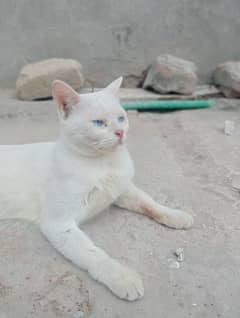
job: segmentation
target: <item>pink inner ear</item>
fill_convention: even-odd
[[[73,106],[77,105],[79,102],[79,95],[67,84],[62,81],[57,80],[53,82],[52,89],[52,94],[60,110],[64,111],[66,117],[69,113]]]

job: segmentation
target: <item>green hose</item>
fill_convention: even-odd
[[[211,102],[207,100],[141,100],[137,100],[135,101],[122,101],[121,103],[124,109],[129,110],[170,110],[185,109],[206,108],[210,107],[211,106]]]

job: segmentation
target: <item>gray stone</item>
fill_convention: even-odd
[[[24,66],[20,72],[16,84],[16,94],[19,99],[26,100],[31,100],[51,97],[51,85],[53,80],[57,79],[65,81],[75,89],[79,89],[83,84],[84,79],[81,71],[82,67],[78,61],[70,59],[52,58],[53,59],[44,60]]]
[[[167,55],[160,55],[153,63],[150,68],[148,72],[145,80],[143,84],[143,88],[150,88],[157,92],[163,94],[176,92],[181,94],[188,95],[193,94],[197,85],[198,79],[196,72],[196,67],[194,63],[171,55],[165,54]]]
[[[141,79],[141,76],[133,75],[129,75],[124,77],[122,87],[127,88],[135,88],[139,87],[139,83]]]
[[[215,85],[219,87],[220,91],[222,92],[225,97],[232,98],[239,98],[240,96],[240,62],[236,61],[230,61],[218,65],[213,73],[213,81]]]

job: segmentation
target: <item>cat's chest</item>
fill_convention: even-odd
[[[89,218],[97,214],[114,202],[122,193],[126,191],[131,180],[131,175],[128,173],[118,172],[109,170],[98,178],[95,181],[92,185],[90,190],[87,194],[86,211],[87,213],[86,217]]]
[[[60,177],[58,184],[63,184],[62,190],[60,190],[61,197],[66,201],[69,208],[78,223],[97,214],[106,208],[116,200],[123,192],[127,191],[128,186],[130,183],[134,173],[134,169],[132,161],[126,150],[117,156],[117,155],[101,159],[103,160],[88,160],[82,159],[74,165],[69,165],[69,160],[64,162],[61,165],[57,176]],[[60,188],[57,185],[53,188]]]
[[[99,178],[96,183],[96,186],[99,190],[99,192],[114,199],[116,198],[125,190],[129,183],[131,178],[130,174],[126,173],[122,173],[114,171],[108,171],[107,173]]]

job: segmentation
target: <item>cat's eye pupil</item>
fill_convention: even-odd
[[[102,120],[93,120],[94,125],[95,125],[99,127],[101,127],[105,125],[105,122]]]
[[[119,122],[124,122],[125,119],[124,116],[119,116],[118,119]]]

